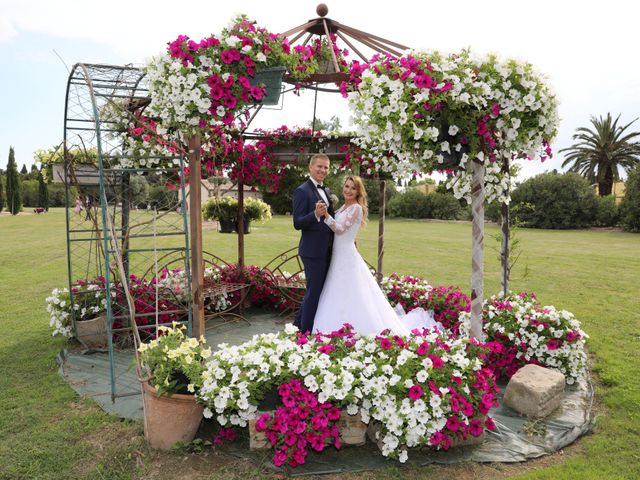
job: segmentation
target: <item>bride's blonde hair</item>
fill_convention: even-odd
[[[345,185],[347,181],[351,180],[356,188],[356,201],[362,208],[363,212],[363,216],[362,221],[363,225],[367,223],[368,215],[368,207],[366,190],[362,181],[361,177],[354,175],[350,175],[346,177],[343,185]]]

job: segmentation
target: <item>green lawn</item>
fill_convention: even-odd
[[[0,216],[0,366],[0,479],[129,478],[250,478],[260,475],[253,466],[209,452],[199,456],[148,451],[141,439],[142,424],[125,422],[102,413],[90,400],[80,399],[58,376],[55,358],[66,342],[51,336],[43,300],[53,288],[67,285],[64,211],[57,209],[45,215]],[[589,231],[560,231],[518,230],[523,252],[513,272],[512,289],[536,292],[541,302],[573,311],[591,337],[588,343],[596,373],[598,402],[594,434],[579,440],[577,447],[570,448],[563,454],[518,466],[477,466],[427,467],[415,470],[393,468],[346,477],[351,478],[567,478],[640,478],[640,329],[640,303],[638,299],[640,275],[640,236],[608,230]],[[470,281],[470,223],[392,220],[386,224],[385,273],[395,272],[425,276],[433,285],[458,285],[468,292]],[[246,262],[262,265],[278,253],[296,245],[298,237],[288,217],[275,217],[271,222],[256,226],[246,238]],[[498,244],[490,235],[499,232],[494,226],[486,226],[485,295],[496,293],[500,287],[499,262],[493,248]],[[205,227],[204,248],[232,262],[237,257],[236,236],[216,233],[210,225]],[[361,251],[370,262],[375,264],[378,227],[375,218],[361,235]]]

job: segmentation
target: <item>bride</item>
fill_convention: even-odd
[[[340,329],[344,323],[351,324],[356,332],[362,335],[375,335],[387,329],[397,334],[408,335],[414,329],[443,327],[435,321],[430,313],[419,307],[406,314],[401,307],[398,312],[391,306],[376,282],[368,267],[356,249],[354,242],[361,225],[367,221],[367,210],[366,192],[361,178],[357,176],[348,176],[343,187],[344,205],[336,211],[335,218],[326,212],[324,221],[335,234],[331,261],[319,302],[314,321],[314,332],[328,333]]]

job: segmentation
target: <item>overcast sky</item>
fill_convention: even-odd
[[[392,1],[328,1],[329,17],[345,24],[415,48],[431,48],[449,52],[468,47],[479,53],[491,52],[528,61],[548,75],[559,97],[561,124],[559,134],[553,146],[555,151],[571,145],[571,136],[577,127],[588,126],[591,115],[621,114],[621,121],[628,123],[640,115],[640,68],[637,26],[640,10],[638,3],[619,0],[600,1],[552,0],[529,1],[473,0],[440,2]],[[315,17],[316,1],[194,1],[188,2],[113,0],[106,2],[71,0],[0,0],[0,168],[6,168],[9,146],[14,145],[19,166],[32,164],[34,150],[56,146],[62,139],[64,99],[68,67],[76,63],[141,64],[150,56],[162,51],[168,42],[183,33],[197,40],[211,33],[218,33],[236,13],[245,13],[273,32],[282,32]],[[312,95],[299,99],[288,94],[282,109],[261,113],[257,126],[306,125],[312,117]],[[343,118],[343,127],[348,127],[348,107],[339,95],[324,94],[318,103],[318,117],[325,120],[335,114]],[[523,176],[561,167],[561,155],[541,164],[525,164]],[[639,121],[633,129],[640,130]]]

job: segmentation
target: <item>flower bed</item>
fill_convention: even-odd
[[[346,408],[348,414],[360,413],[363,422],[368,423],[372,420],[379,422],[384,455],[406,461],[408,448],[424,444],[448,450],[453,438],[474,436],[494,427],[489,417],[481,424],[476,417],[487,414],[493,404],[497,390],[490,371],[483,367],[478,356],[481,347],[464,339],[448,338],[443,334],[425,332],[421,335],[402,337],[387,335],[375,337],[361,337],[352,333],[348,326],[332,334],[304,337],[290,324],[283,333],[260,335],[239,346],[221,345],[219,350],[213,353],[203,377],[203,384],[198,396],[206,405],[205,416],[214,416],[221,425],[245,426],[256,414],[259,402],[270,389],[298,378],[305,389],[316,395],[318,403]],[[278,458],[288,458],[289,450],[281,446]]]

